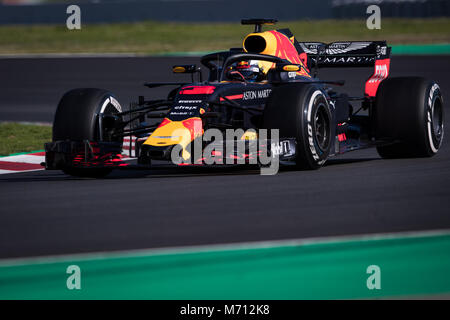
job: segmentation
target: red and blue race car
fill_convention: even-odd
[[[262,31],[263,25],[272,25],[277,21],[272,19],[241,20],[244,25],[255,25],[255,30],[244,38],[242,47],[203,56],[200,63],[208,69],[208,78],[204,81],[200,68],[195,65],[175,65],[172,72],[191,75],[191,82],[145,83],[148,88],[165,86],[169,88],[166,100],[151,100],[142,96],[125,111],[113,94],[105,90],[88,88],[70,90],[62,97],[56,112],[53,127],[53,141],[46,144],[46,169],[58,169],[72,175],[101,177],[113,169],[129,166],[121,157],[123,138],[129,136],[135,140],[139,167],[151,168],[152,160],[168,160],[178,164],[215,164],[256,163],[264,167],[275,158],[281,163],[290,163],[304,169],[318,169],[331,157],[354,150],[375,146],[381,158],[430,157],[437,153],[443,141],[443,98],[438,84],[420,77],[389,78],[391,48],[383,41],[336,42],[328,44],[317,42],[299,42],[289,29]],[[325,80],[317,78],[318,70],[328,68],[343,68],[343,78],[347,67],[373,67],[373,74],[365,83],[365,89],[359,97],[336,92],[334,86],[344,86],[344,81]]]

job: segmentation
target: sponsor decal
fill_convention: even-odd
[[[325,57],[319,60],[320,63],[329,64],[354,64],[369,63],[374,61],[376,59],[373,57],[364,57],[354,56],[351,56],[347,57]]]
[[[197,106],[189,106],[181,105],[177,105],[172,108],[174,110],[195,110],[199,107]]]
[[[372,97],[375,97],[379,85],[382,81],[388,77],[389,73],[390,59],[384,59],[380,60],[376,60],[374,74],[370,77],[366,83],[365,88],[365,94]]]
[[[359,50],[368,47],[372,42],[335,42],[328,45],[325,52],[329,55],[341,54],[346,53],[352,51]],[[305,53],[310,54],[318,54],[318,47],[321,45],[326,45],[323,43],[305,43],[299,42],[300,45]]]
[[[179,100],[178,103],[196,104],[201,103],[202,103],[202,100]]]
[[[345,65],[352,64],[370,64],[374,62],[376,57],[349,56],[346,57],[320,57],[319,62],[321,64],[337,65],[341,64]],[[311,59],[315,64],[317,60],[317,57],[311,57]]]
[[[340,54],[345,53],[350,51],[359,50],[365,48],[371,44],[371,42],[337,42],[335,43],[330,44],[332,45],[327,46],[326,53],[329,54]]]
[[[337,102],[333,100],[329,100],[329,101],[330,108],[331,106],[334,111],[336,108],[335,103]]]
[[[307,128],[308,126],[308,140],[311,152],[312,155],[314,160],[317,161],[320,159],[317,153],[314,143],[313,137],[312,126],[310,122],[309,121]]]
[[[383,80],[388,77],[388,66],[385,64],[381,64],[383,65],[376,65],[375,67],[375,71],[374,75],[370,78],[369,83],[381,82]]]
[[[243,100],[247,100],[260,99],[268,98],[271,92],[271,89],[266,89],[262,90],[257,90],[247,91],[243,93]]]
[[[174,106],[173,106],[169,114],[170,117],[175,116],[193,116],[197,115],[198,111],[201,109],[199,105],[194,105],[196,104],[189,105],[179,104]]]
[[[284,141],[280,141],[277,143],[272,143],[271,146],[271,151],[273,155],[280,156],[285,156],[289,155],[290,156],[294,155],[295,151],[296,150],[291,150],[291,147],[289,141],[283,140]]]
[[[299,42],[300,45],[303,51],[308,54],[317,54],[317,52],[318,46],[324,44],[322,43],[309,43]]]
[[[376,48],[376,53],[377,57],[386,56],[387,54],[387,46],[379,46],[379,44]]]

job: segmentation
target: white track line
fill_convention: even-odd
[[[7,170],[0,169],[0,174],[5,174],[16,173],[19,171]],[[23,172],[21,171],[20,171],[18,172]]]
[[[45,161],[45,156],[40,155],[36,155],[32,153],[28,154],[16,155],[10,156],[0,157],[0,164],[2,161],[6,162],[10,162],[26,164],[34,164],[32,165],[39,164]],[[130,142],[129,138],[124,139],[123,148],[121,154],[126,157],[121,160],[125,161],[134,159],[135,157],[134,143]],[[19,173],[44,170],[46,168],[41,168],[37,169],[13,170],[4,169],[0,169],[0,174],[6,174]],[[131,158],[129,150],[131,144],[132,149]]]
[[[23,155],[9,156],[0,158],[0,161],[6,161],[11,162],[24,163],[39,164],[45,161],[45,156],[38,156],[31,154],[25,154],[27,155]]]

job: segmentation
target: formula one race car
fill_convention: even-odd
[[[256,29],[245,37],[242,48],[236,48],[203,56],[201,62],[209,71],[208,79],[203,82],[200,68],[194,65],[178,65],[173,67],[173,73],[191,74],[191,82],[145,83],[146,87],[175,86],[169,92],[166,100],[147,100],[142,96],[125,111],[111,92],[99,89],[74,89],[65,94],[58,105],[53,126],[53,142],[46,144],[46,169],[58,169],[72,175],[83,176],[103,176],[113,169],[129,166],[122,159],[121,153],[124,136],[132,136],[139,167],[150,168],[153,160],[169,160],[177,164],[205,165],[216,164],[256,163],[263,167],[269,162],[260,160],[277,158],[281,163],[290,163],[304,169],[318,169],[330,157],[350,151],[374,146],[382,158],[429,157],[437,153],[443,141],[443,99],[438,84],[419,77],[388,78],[391,48],[383,41],[336,42],[328,44],[317,42],[299,42],[288,29],[262,31],[262,25],[276,23],[274,19],[250,19],[241,21],[243,25],[254,24]],[[342,86],[345,81],[330,81],[317,79],[318,68],[374,67],[373,75],[365,82],[365,93],[359,97],[335,92],[330,86]],[[366,115],[358,114],[362,109]]]

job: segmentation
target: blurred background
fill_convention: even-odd
[[[450,44],[450,0],[322,0],[318,1],[298,0],[277,0],[275,6],[273,0],[114,0],[83,0],[74,2],[62,0],[0,0],[0,54],[37,53],[127,53],[154,54],[180,52],[201,52],[217,50],[241,45],[240,41],[250,29],[239,25],[241,18],[261,17],[279,19],[278,28],[289,27],[299,40],[331,42],[341,40],[386,40],[391,44]],[[66,22],[70,15],[66,11],[69,4],[78,4],[81,12],[81,30],[67,30]],[[366,20],[371,15],[366,12],[370,4],[377,4],[381,11],[381,29],[369,30],[366,26]],[[397,48],[395,53],[400,53],[403,48]]]
[[[282,20],[313,19],[352,18],[365,17],[368,4],[378,4],[382,11],[383,17],[406,17],[425,18],[450,16],[450,1],[446,0],[322,0],[315,1],[301,0],[278,0],[275,7],[273,0],[250,0],[246,1],[234,0],[92,0],[78,0],[74,1],[60,0],[1,0],[0,15],[0,24],[8,24],[61,23],[65,21],[65,7],[69,4],[79,4],[83,12],[83,21],[87,23],[132,22],[147,20],[170,21],[235,21],[248,16],[256,17],[270,15]]]

